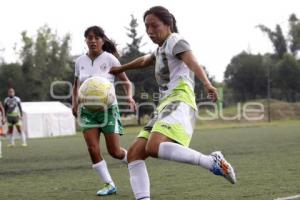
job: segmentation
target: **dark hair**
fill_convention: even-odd
[[[171,33],[172,32],[178,33],[178,29],[176,25],[176,20],[174,16],[165,8],[161,6],[155,6],[153,7],[152,7],[144,13],[144,18],[143,16],[144,22],[147,15],[152,14],[159,18],[165,25],[169,25],[171,29]]]
[[[88,34],[91,32],[95,34],[96,36],[101,37],[104,41],[104,43],[102,47],[102,50],[106,51],[110,53],[111,53],[117,57],[119,57],[116,47],[115,43],[106,36],[103,29],[101,27],[97,26],[92,26],[88,28],[87,28],[84,33],[84,37],[87,38]]]

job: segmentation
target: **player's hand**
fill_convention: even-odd
[[[134,112],[137,110],[135,100],[131,97],[129,97],[128,100],[127,100],[131,111],[132,110]]]
[[[111,68],[109,73],[114,74],[115,75],[123,72],[122,67],[113,67]]]
[[[209,83],[210,84],[205,84],[204,86],[206,91],[208,95],[208,99],[209,99],[214,102],[216,102],[218,98],[218,96],[217,89]]]

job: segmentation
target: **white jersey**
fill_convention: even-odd
[[[186,103],[192,107],[196,110],[196,106],[194,90],[194,74],[182,60],[177,56],[181,53],[192,50],[189,45],[180,35],[176,33],[172,33],[160,47],[155,51],[153,55],[155,60],[155,75],[157,82],[159,86],[160,98],[160,106],[158,107],[158,111],[168,104],[175,101],[182,101]]]
[[[188,68],[184,62],[176,56],[181,53],[186,51],[190,51],[191,49],[187,41],[183,39],[183,37],[176,33],[172,33],[166,40],[162,46],[157,49],[154,53],[155,59],[155,76],[158,83],[160,92],[162,97],[169,95],[172,91],[172,90],[178,86],[178,81],[183,80],[187,84],[193,89],[194,87],[194,73]]]
[[[109,53],[105,51],[99,55],[93,62],[89,56],[85,54],[76,59],[75,64],[75,77],[79,78],[80,84],[86,80],[88,78],[95,76],[99,76],[107,78],[110,82],[114,84],[115,77],[114,75],[109,73],[110,69],[114,66],[120,66],[120,63],[116,57],[110,53]]]
[[[113,74],[109,73],[110,69],[115,66],[120,66],[120,63],[116,57],[112,54],[105,51],[103,51],[97,58],[92,61],[90,57],[89,56],[85,54],[76,59],[75,64],[75,77],[79,78],[80,84],[86,80],[87,79],[94,76],[100,76],[106,78],[114,85],[115,76]],[[113,104],[117,104],[117,100],[116,98]]]

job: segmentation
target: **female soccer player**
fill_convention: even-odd
[[[108,152],[114,158],[122,160],[127,163],[126,154],[127,154],[126,150],[120,147],[119,135],[123,134],[123,128],[120,120],[120,116],[116,100],[115,103],[104,112],[99,111],[95,112],[92,112],[85,108],[84,106],[80,107],[79,117],[80,124],[83,130],[83,133],[93,165],[92,168],[96,170],[100,178],[105,184],[103,188],[97,192],[97,195],[102,196],[108,195],[116,193],[116,188],[108,170],[107,165],[101,154],[100,147],[99,148],[101,131],[104,135]],[[89,51],[77,59],[75,65],[75,78],[73,87],[72,104],[72,110],[75,117],[77,117],[78,111],[78,89],[80,84],[89,77],[96,76],[102,76],[114,83],[115,76],[109,73],[112,66],[119,66],[120,64],[117,58],[117,51],[114,44],[105,34],[102,28],[96,26],[88,27],[84,34]],[[136,105],[132,97],[131,85],[125,73],[121,73],[117,75],[118,79],[124,82],[124,88],[125,92],[128,97],[128,101],[132,109]],[[108,121],[104,125],[104,120]]]
[[[136,140],[128,151],[128,165],[130,176],[130,182],[136,199],[142,200],[146,200],[150,199],[150,185],[146,166],[144,161],[148,156],[184,163],[201,166],[213,172],[214,174],[223,176],[232,183],[236,182],[235,174],[233,168],[224,158],[220,151],[214,152],[209,155],[205,155],[192,149],[188,148],[192,136],[195,120],[195,114],[197,110],[195,101],[193,73],[199,78],[210,96],[214,102],[217,98],[216,88],[212,86],[204,71],[195,58],[187,41],[177,33],[176,21],[173,15],[165,8],[160,6],[156,6],[149,9],[144,15],[144,21],[147,33],[150,38],[158,47],[152,55],[146,55],[136,59],[133,61],[118,68],[113,68],[111,73],[116,74],[131,69],[140,69],[150,66],[155,66],[155,74],[159,87],[161,98],[154,116],[139,134]]]
[[[9,88],[8,91],[8,97],[4,99],[4,104],[5,114],[7,118],[8,127],[9,147],[13,147],[15,144],[13,134],[13,129],[15,125],[16,127],[18,132],[21,136],[22,144],[22,146],[26,147],[27,145],[25,133],[22,130],[22,125],[21,127],[22,121],[22,117],[23,113],[22,110],[21,101],[19,97],[15,96],[15,92],[14,88]]]

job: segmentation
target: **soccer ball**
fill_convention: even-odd
[[[91,111],[104,111],[108,108],[114,103],[116,98],[114,86],[109,80],[103,77],[97,76],[86,79],[83,83],[82,83],[79,89],[79,103],[83,105],[86,108]]]

